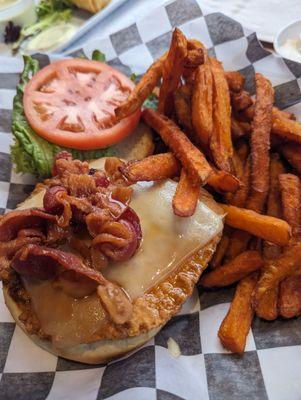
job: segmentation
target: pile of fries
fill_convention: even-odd
[[[254,315],[267,320],[273,320],[278,317],[291,318],[301,314],[301,244],[300,209],[301,189],[299,175],[301,171],[301,123],[295,121],[294,115],[274,107],[274,92],[270,81],[261,74],[255,74],[256,95],[254,100],[244,89],[244,77],[238,72],[226,72],[219,61],[209,56],[205,47],[197,40],[188,40],[179,29],[175,29],[169,51],[151,65],[130,96],[116,111],[116,116],[119,120],[129,115],[142,106],[146,98],[156,90],[159,94],[158,111],[146,108],[143,112],[143,120],[159,134],[169,149],[167,153],[153,155],[142,160],[125,164],[119,170],[129,182],[152,181],[179,177],[172,205],[175,214],[182,217],[193,216],[200,194],[200,188],[205,185],[225,211],[225,229],[208,271],[200,280],[199,284],[205,288],[223,287],[237,283],[236,291],[228,313],[221,325],[218,335],[224,348],[239,354],[244,352],[247,337]]]

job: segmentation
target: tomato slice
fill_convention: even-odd
[[[79,59],[67,59],[54,62],[44,68],[31,78],[30,82],[26,85],[24,93],[24,109],[27,120],[36,133],[50,142],[66,147],[84,150],[107,147],[118,142],[133,131],[140,118],[140,110],[116,124],[114,120],[114,109],[125,100],[134,87],[134,83],[124,75],[108,65],[95,61]]]

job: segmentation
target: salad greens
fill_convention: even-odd
[[[16,172],[30,173],[39,178],[45,178],[50,176],[55,155],[62,150],[66,150],[72,153],[73,157],[82,160],[87,160],[115,154],[112,148],[87,151],[82,151],[64,148],[51,143],[40,137],[35,133],[28,123],[25,116],[23,104],[23,95],[25,86],[33,75],[38,72],[39,68],[38,61],[29,56],[24,56],[24,69],[17,87],[17,92],[14,98],[12,118],[12,131],[15,141],[11,148],[12,159],[16,166]]]
[[[73,5],[67,0],[41,0],[36,7],[37,21],[31,25],[25,26],[21,29],[19,39],[14,43],[12,48],[14,52],[17,52],[24,41],[29,38],[36,35],[47,28],[62,22],[68,22],[71,18]]]

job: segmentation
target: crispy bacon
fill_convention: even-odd
[[[13,211],[5,215],[0,221],[0,242],[7,242],[14,239],[18,236],[18,231],[29,228],[32,229],[37,228],[42,231],[46,230],[47,226],[49,222],[55,222],[57,218],[53,215],[49,214],[44,211],[40,209],[28,209],[22,210]]]
[[[24,247],[16,254],[11,263],[11,267],[18,273],[24,277],[42,280],[54,279],[54,285],[64,290],[66,294],[75,297],[83,297],[97,289],[97,292],[104,307],[114,322],[118,324],[122,324],[128,321],[132,313],[132,305],[129,299],[123,290],[117,285],[106,280],[100,272],[86,266],[79,258],[72,254],[59,250],[37,245],[29,245]]]

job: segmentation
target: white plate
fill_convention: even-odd
[[[273,42],[278,32],[285,26],[301,17],[301,0],[200,0],[200,4],[210,8],[215,11],[221,12],[242,23],[245,27],[255,31],[260,40],[268,42]]]
[[[66,49],[99,23],[116,10],[120,6],[128,0],[111,0],[111,2],[104,8],[94,15],[83,10],[74,10],[72,16],[71,21],[73,21],[78,28],[73,36],[67,41],[55,49],[51,50],[51,52],[61,52]],[[11,48],[3,43],[0,43],[0,54],[6,56],[11,56]]]
[[[55,52],[60,52],[64,50],[72,44],[101,21],[109,15],[120,6],[128,0],[111,0],[108,6],[103,9],[94,15],[92,17],[90,13],[82,12],[78,12],[77,19],[82,19],[83,23],[72,38],[56,49],[55,48]]]

